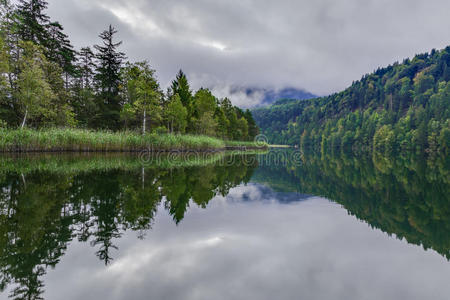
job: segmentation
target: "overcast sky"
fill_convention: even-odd
[[[324,95],[342,90],[363,75],[377,68],[434,48],[443,48],[450,44],[450,1],[446,0],[278,0],[225,0],[221,1],[203,0],[177,1],[167,0],[48,0],[50,17],[62,23],[77,48],[98,42],[97,35],[111,23],[120,31],[118,37],[124,41],[122,48],[131,60],[148,60],[156,70],[163,87],[171,81],[178,69],[182,68],[188,75],[194,87],[212,87],[223,95],[232,86],[278,89],[289,87],[303,89],[318,95]],[[233,100],[245,105],[246,98]]]

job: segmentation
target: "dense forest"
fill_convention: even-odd
[[[117,30],[111,25],[99,35],[99,44],[75,50],[61,24],[51,19],[45,12],[48,4],[43,0],[21,0],[14,4],[7,0],[2,0],[0,4],[1,21],[0,46],[0,128],[24,128],[73,127],[94,129],[123,130],[140,130],[144,132],[167,133],[188,133],[214,136],[227,140],[251,140],[259,133],[250,111],[244,111],[232,105],[229,99],[218,99],[207,89],[202,88],[194,93],[191,89],[186,75],[180,70],[167,91],[163,92],[154,70],[147,61],[128,62],[125,53],[120,51],[121,41],[116,41]]]
[[[450,146],[450,46],[442,50],[433,50],[429,53],[417,55],[412,59],[406,59],[401,63],[396,63],[385,68],[381,68],[353,83],[351,87],[341,92],[325,97],[308,100],[282,100],[267,108],[260,108],[253,111],[254,117],[262,132],[267,135],[271,143],[299,145],[303,148],[326,151],[340,149],[357,151],[374,149],[384,152],[404,150],[435,151],[447,152]]]

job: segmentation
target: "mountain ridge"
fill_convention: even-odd
[[[257,124],[272,143],[298,145],[303,147],[323,150],[340,148],[345,149],[375,148],[382,151],[407,150],[447,151],[450,141],[450,46],[442,50],[433,50],[429,53],[419,54],[412,59],[406,59],[401,63],[397,62],[384,68],[379,68],[372,73],[365,75],[345,90],[328,96],[305,100],[277,102],[268,107],[254,109],[253,114]]]

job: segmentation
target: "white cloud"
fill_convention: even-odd
[[[112,22],[120,31],[120,38],[124,40],[123,48],[132,60],[148,59],[157,70],[162,84],[166,86],[180,67],[189,75],[194,86],[208,86],[209,82],[197,82],[198,79],[212,78],[218,85],[218,91],[225,86],[249,86],[274,89],[293,87],[305,89],[316,94],[322,95],[342,90],[363,75],[377,68],[431,49],[446,47],[450,40],[449,0],[422,1],[418,0],[347,0],[343,1],[327,0],[312,1],[308,0],[291,1],[287,0],[224,0],[220,1],[130,0],[126,1],[112,0],[50,0],[50,13],[53,18],[61,21],[78,47],[97,42],[97,34]],[[239,100],[235,102],[249,101],[249,107],[254,99]]]

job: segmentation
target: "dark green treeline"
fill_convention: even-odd
[[[298,145],[305,149],[321,150],[327,152],[338,150],[370,151],[374,149],[383,152],[389,152],[406,150],[434,152],[448,152],[450,144],[450,46],[442,50],[418,55],[411,60],[407,58],[402,62],[378,70],[353,83],[351,87],[339,93],[326,97],[309,100],[282,100],[267,108],[257,109],[253,111],[256,122],[272,143]]]

